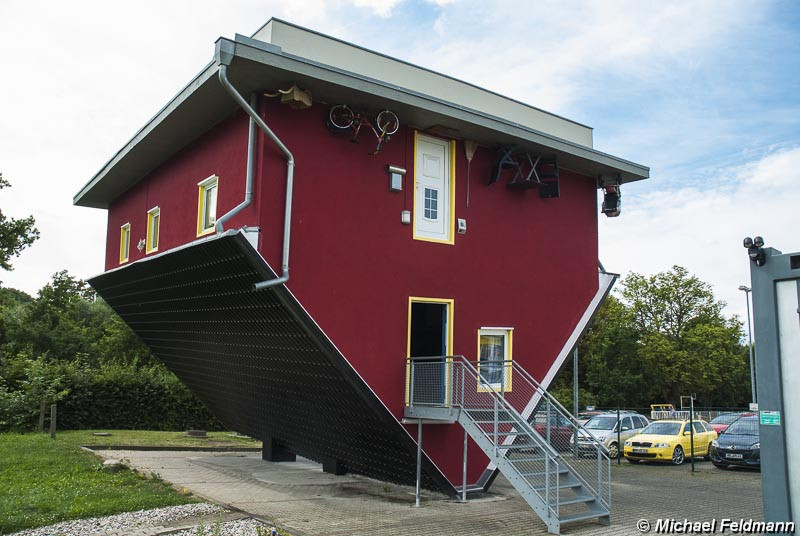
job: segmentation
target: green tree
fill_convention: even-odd
[[[724,303],[715,299],[711,287],[678,265],[669,270],[647,277],[634,273],[622,280],[618,293],[622,299],[610,296],[601,307],[579,346],[579,389],[582,407],[594,400],[599,407],[620,407],[644,410],[652,403],[661,402],[679,403],[681,395],[697,394],[698,405],[721,407],[742,406],[749,398],[749,374],[747,348],[742,344],[743,334],[741,322],[737,318],[727,319],[722,315]],[[552,389],[568,407],[572,408],[572,360],[568,360]]]
[[[19,255],[21,251],[32,244],[35,240],[39,238],[39,232],[36,228],[33,216],[21,219],[7,218],[0,209],[0,268],[9,271],[13,269],[10,259]],[[11,185],[0,175],[0,190]]]
[[[689,274],[685,267],[673,266],[671,270],[646,277],[632,272],[622,283],[621,293],[629,309],[639,337],[636,358],[646,368],[656,392],[651,392],[651,401],[677,403],[682,395],[696,394],[701,405],[741,405],[747,400],[748,386],[742,375],[747,362],[746,349],[741,342],[743,337],[742,324],[736,319],[726,319],[722,314],[725,303],[715,299],[710,285]]]

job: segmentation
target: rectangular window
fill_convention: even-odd
[[[414,194],[413,239],[450,244],[454,244],[455,210],[455,142],[415,133]]]
[[[130,240],[130,223],[126,223],[120,227],[120,241],[119,260],[120,264],[127,262],[129,260]]]
[[[499,392],[510,392],[512,385],[511,361],[512,357],[512,338],[513,330],[509,328],[480,328],[478,332],[478,370],[481,380],[478,386],[478,391],[488,391],[489,387]]]
[[[434,221],[438,219],[438,190],[429,188],[425,188],[424,207],[424,218],[430,221]]]
[[[147,216],[146,252],[147,253],[158,251],[159,241],[160,213],[160,207],[154,207],[148,211]]]
[[[198,183],[199,192],[198,193],[198,208],[197,231],[197,236],[208,234],[214,231],[216,222],[217,203],[218,193],[218,177],[213,175]]]

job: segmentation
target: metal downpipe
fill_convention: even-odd
[[[265,123],[258,114],[245,100],[227,78],[227,65],[222,64],[218,72],[220,83],[246,113],[250,118],[250,144],[248,154],[248,186],[246,190],[249,194],[243,202],[217,221],[217,232],[222,229],[221,224],[249,204],[252,197],[252,182],[255,147],[255,134],[254,123],[272,140],[285,155],[287,160],[286,188],[282,264],[282,276],[276,279],[261,281],[254,285],[255,291],[286,283],[289,279],[289,258],[293,181],[293,176],[295,161],[292,153]],[[253,98],[254,106],[257,99]]]
[[[256,149],[255,150],[256,138],[256,126],[252,116],[249,120],[248,145],[245,193],[245,199],[238,205],[216,220],[215,231],[218,233],[224,232],[224,223],[245,208],[251,203],[253,192],[252,187],[253,183]],[[258,98],[256,93],[252,93],[249,105],[253,108],[257,107],[257,102]]]

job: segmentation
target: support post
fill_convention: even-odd
[[[422,440],[422,419],[418,417],[418,431],[417,452],[416,479],[415,502],[415,507],[420,507],[420,494],[421,472],[421,462],[422,450],[421,446]]]
[[[598,500],[602,502],[603,495],[602,472],[602,454],[601,449],[597,448],[597,484]]]
[[[44,426],[45,418],[46,407],[46,403],[47,402],[43,401],[40,404],[40,409],[38,425],[38,429],[39,431],[43,431],[45,430]]]
[[[547,398],[546,406],[547,410],[546,421],[546,437],[547,443],[551,445],[551,403],[549,398]]]
[[[468,436],[467,432],[465,427],[464,431],[463,450],[462,477],[462,493],[461,502],[466,503],[467,501],[467,458]]]
[[[578,359],[578,347],[576,346],[573,352],[573,415],[577,418],[579,411],[579,402]],[[577,457],[578,454],[578,430],[575,426],[573,433],[574,452]]]
[[[690,418],[689,422],[690,428],[690,442],[691,464],[691,472],[694,473],[695,471],[695,465],[694,442],[694,433],[693,429],[694,415],[693,403],[694,399],[694,394],[690,398]]]
[[[56,404],[51,404],[50,409],[50,435],[51,439],[55,439],[56,433],[56,428],[57,408]]]
[[[621,428],[620,409],[618,405],[617,412],[617,462],[620,466],[622,457],[624,451],[623,446],[621,442]]]

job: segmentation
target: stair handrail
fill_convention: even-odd
[[[561,414],[569,420],[578,430],[583,432],[586,437],[600,449],[606,459],[610,462],[607,448],[590,433],[569,411],[538,382],[522,367],[517,363],[511,360],[512,369],[519,372],[534,387],[535,391],[543,396],[559,409]]]
[[[527,420],[489,383],[482,377],[476,367],[462,355],[459,356],[453,356],[453,364],[457,363],[472,374],[472,379],[476,379],[485,390],[490,393],[493,399],[501,404],[504,410],[515,421],[511,427],[524,431],[541,449],[547,453],[545,457],[545,471],[555,477],[555,484],[547,487],[554,489],[555,499],[551,504],[550,497],[550,489],[546,489],[544,496],[536,489],[532,489],[544,502],[548,509],[558,517],[559,513],[559,497],[560,491],[558,487],[559,476],[558,472],[559,464],[564,458],[546,441],[544,441]],[[507,451],[513,446],[498,445],[496,438],[481,429],[486,437],[490,439],[499,450]],[[513,463],[509,465],[523,478],[521,471]],[[461,404],[462,411],[465,407],[462,399]],[[555,470],[550,466],[554,464]],[[455,358],[459,358],[458,363]]]
[[[548,442],[544,441],[527,420],[489,383],[480,375],[476,367],[463,356],[452,356],[460,358],[462,366],[465,366],[481,384],[481,387],[492,393],[492,398],[500,402],[507,411],[510,409],[509,415],[512,416],[516,423],[520,424],[522,429],[532,437],[541,447],[545,448],[552,459],[559,460],[561,456]],[[503,449],[502,444],[497,447]],[[463,409],[463,400],[461,406]]]
[[[606,447],[599,441],[578,422],[576,417],[571,414],[562,404],[545,389],[522,367],[516,363],[512,362],[512,370],[516,370],[534,388],[534,392],[539,394],[544,397],[547,401],[556,406],[556,408],[562,416],[568,419],[576,430],[576,435],[582,431],[583,433],[583,439],[588,439],[590,443],[594,445],[598,453],[597,461],[598,469],[598,486],[600,486],[600,469],[603,464],[606,468],[606,489],[604,494],[600,489],[595,489],[580,473],[576,472],[575,476],[584,482],[588,489],[592,489],[601,496],[601,501],[608,505],[610,504],[610,495],[611,491],[610,482],[610,465],[611,461]],[[618,455],[622,455],[621,446],[618,446]],[[564,458],[564,463],[569,466],[571,465]]]

